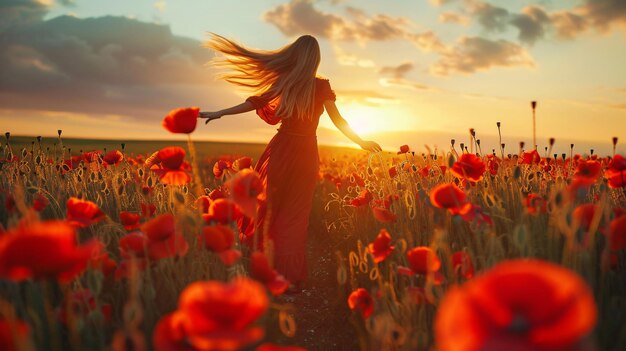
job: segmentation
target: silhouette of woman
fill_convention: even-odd
[[[220,77],[233,84],[252,90],[254,94],[238,105],[214,112],[201,112],[199,118],[207,118],[206,122],[228,115],[238,114],[254,110],[266,122],[272,125],[281,123],[277,133],[269,143],[254,167],[265,185],[264,204],[259,211],[257,223],[239,223],[242,232],[249,240],[255,233],[267,237],[272,247],[274,268],[296,286],[300,286],[307,278],[306,244],[308,223],[315,187],[318,180],[319,161],[316,134],[319,119],[325,108],[333,123],[344,135],[367,151],[378,152],[382,149],[375,141],[364,141],[353,131],[335,106],[335,95],[327,79],[318,78],[316,74],[320,61],[320,49],[317,40],[309,35],[300,36],[294,43],[274,51],[262,51],[249,49],[217,34],[212,34],[206,46],[224,54],[223,59],[212,63],[218,66],[229,68],[229,72]],[[257,238],[254,242],[263,242]]]

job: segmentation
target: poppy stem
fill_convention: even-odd
[[[187,134],[188,136],[188,147],[191,161],[191,165],[196,196],[203,196],[203,188],[196,161],[197,157],[194,145],[191,138],[191,134]]]

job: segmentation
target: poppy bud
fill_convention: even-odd
[[[531,101],[531,106],[533,110],[536,109],[537,103],[536,101]]]

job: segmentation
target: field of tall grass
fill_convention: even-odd
[[[262,186],[252,167],[263,146],[194,143],[110,142],[64,140],[60,137],[48,139],[5,137],[0,158],[0,350],[318,350],[615,350],[626,349],[626,159],[620,155],[555,155],[530,149],[508,154],[499,149],[483,153],[475,139],[427,153],[416,153],[399,141],[397,151],[372,154],[348,149],[322,148],[320,176],[309,230],[313,279],[302,293],[290,294],[289,283],[271,267],[271,244],[262,252],[252,252],[244,242],[265,239],[262,232],[247,238],[238,231],[237,221],[255,217]],[[311,318],[323,320],[317,334],[302,336],[313,329]]]

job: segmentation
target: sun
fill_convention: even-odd
[[[383,112],[380,108],[368,106],[364,106],[359,104],[351,104],[342,107],[341,112],[342,116],[347,120],[349,124],[356,133],[360,135],[367,135],[392,130],[393,126],[390,122],[390,118],[388,118],[387,113]]]

